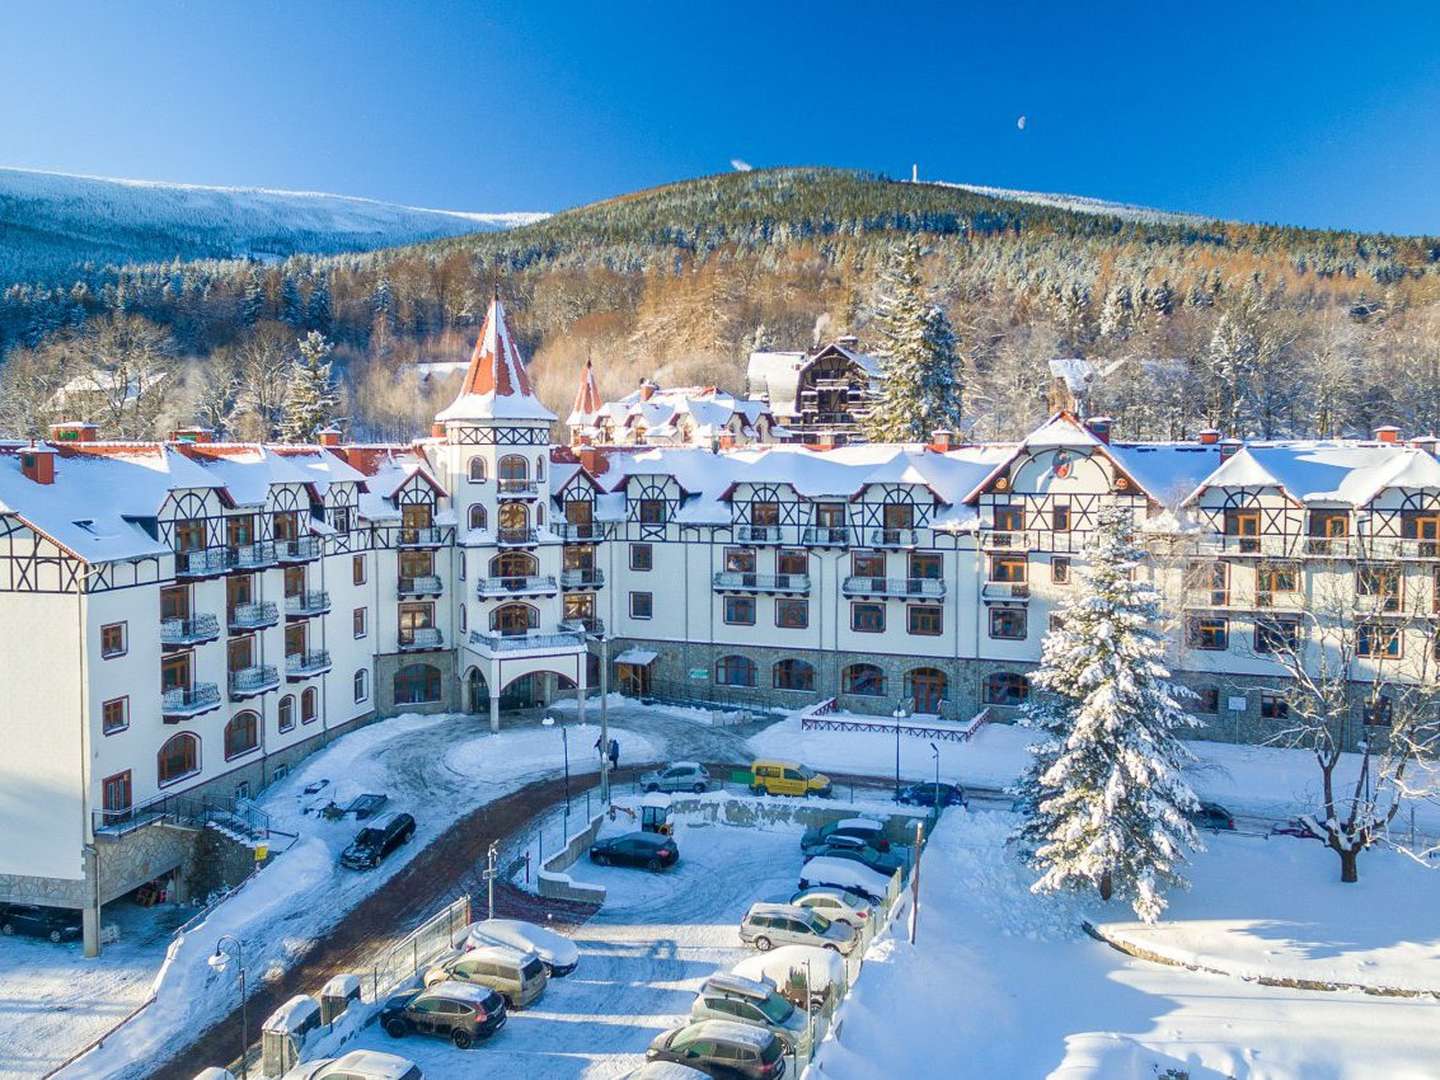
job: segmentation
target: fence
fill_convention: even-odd
[[[955,722],[911,716],[899,721],[899,734],[933,740],[964,742],[972,738],[990,720],[990,711],[987,706],[967,722]],[[885,716],[862,716],[832,712],[812,713],[808,711],[800,717],[802,730],[812,730],[892,734],[896,733],[897,719]]]
[[[471,897],[466,894],[437,913],[377,958],[368,974],[372,1002],[376,1002],[419,974],[434,960],[460,944],[471,922]]]

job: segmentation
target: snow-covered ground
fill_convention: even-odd
[[[1006,812],[951,814],[945,816],[927,851],[922,873],[918,945],[884,936],[875,943],[843,1013],[839,1039],[824,1043],[813,1076],[830,1080],[887,1080],[891,1077],[949,1075],[978,1077],[1152,1080],[1168,1069],[1186,1069],[1191,1080],[1416,1080],[1436,1077],[1440,1051],[1440,1003],[1279,988],[1129,959],[1077,930],[1079,918],[1098,913],[1072,897],[1035,897],[1004,840],[1015,819]],[[1331,925],[1346,928],[1373,919],[1364,895],[1357,893],[1332,913]],[[1210,858],[1255,874],[1255,865],[1236,855],[1238,845],[1264,843],[1226,837],[1214,844]],[[1211,908],[1233,915],[1235,904],[1199,889],[1190,917],[1199,919]],[[1326,903],[1323,886],[1296,902],[1312,912]],[[1288,888],[1309,888],[1313,883],[1286,878]],[[1432,911],[1440,878],[1429,881]]]
[[[143,1076],[144,1064],[183,1033],[191,1035],[235,1004],[237,995],[234,972],[218,973],[206,963],[222,933],[241,938],[252,979],[291,966],[362,898],[379,888],[425,846],[465,814],[535,780],[559,774],[565,758],[559,730],[520,726],[492,736],[485,721],[462,715],[409,715],[376,723],[344,737],[305,761],[291,776],[267,790],[260,800],[276,829],[300,834],[300,839],[184,936],[158,985],[156,1000],[97,1049],[63,1070],[66,1077]],[[49,964],[38,955],[20,971],[5,971],[0,999],[0,1075],[32,1076],[59,1063],[112,1024],[117,1016],[82,1012],[81,1006],[98,992],[89,980],[56,978],[54,974],[86,963],[58,950]],[[372,872],[355,873],[338,869],[337,857],[359,828],[354,821],[329,822],[302,812],[314,798],[301,795],[304,787],[323,778],[331,782],[322,794],[342,804],[355,794],[371,791],[389,794],[388,810],[408,811],[417,818],[416,842],[403,847]],[[570,725],[571,773],[594,772],[598,760],[589,752],[599,728]],[[660,758],[664,743],[625,729],[611,728],[632,761]],[[77,1011],[91,1018],[60,1028],[33,1023],[34,1012]],[[161,967],[166,942],[159,940],[149,955],[149,978]]]

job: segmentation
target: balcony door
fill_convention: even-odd
[[[227,614],[232,618],[236,608],[241,605],[253,602],[254,595],[254,579],[252,575],[229,576],[226,580]]]
[[[181,587],[161,589],[161,619],[188,619],[190,615],[190,607],[189,588]]]
[[[187,652],[164,656],[161,661],[162,681],[162,692],[174,690],[188,690],[191,686],[191,654]]]
[[[254,642],[253,635],[230,639],[227,645],[227,659],[228,671],[232,674],[254,666]]]

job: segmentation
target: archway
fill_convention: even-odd
[[[489,704],[489,692],[486,678],[480,667],[472,666],[465,674],[464,680],[465,700],[466,711],[471,714],[488,714]]]

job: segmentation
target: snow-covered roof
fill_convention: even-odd
[[[318,1018],[320,1007],[313,997],[299,993],[291,998],[273,1012],[262,1025],[262,1030],[289,1033],[295,1032],[314,1018]]]
[[[713,1038],[752,1047],[758,1050],[765,1050],[775,1037],[768,1029],[754,1025],[725,1020],[705,1020],[694,1024],[692,1029],[704,1038]]]
[[[1296,441],[1253,444],[1239,448],[1230,458],[1202,479],[1185,502],[1192,502],[1212,487],[1274,487],[1299,504],[1338,504],[1354,507],[1363,506],[1389,488],[1440,488],[1440,461],[1424,450],[1399,444],[1322,441]]]
[[[296,462],[261,445],[251,444],[186,444],[186,454],[219,479],[236,506],[263,506],[267,501],[272,485],[294,484],[303,485],[311,483],[311,475]]]
[[[556,417],[541,403],[532,390],[521,356],[505,321],[503,305],[497,294],[492,300],[459,394],[453,403],[436,415],[437,422],[500,419],[553,421]]]
[[[767,398],[777,415],[793,416],[802,375],[816,360],[828,354],[837,353],[856,365],[869,380],[883,379],[883,361],[853,346],[851,339],[829,343],[812,351],[758,351],[750,353],[747,364],[747,387],[750,398]]]
[[[756,435],[756,423],[771,412],[768,405],[760,400],[746,400],[713,386],[696,386],[661,388],[650,383],[616,401],[600,402],[593,383],[593,374],[587,362],[573,411],[568,420],[570,426],[601,436],[645,433],[644,438],[672,438],[682,434],[706,443],[727,432],[744,436]]]
[[[845,961],[834,951],[818,946],[793,944],[780,946],[769,951],[741,960],[731,968],[735,974],[756,979],[769,979],[779,985],[787,981],[790,971],[809,972],[816,988],[823,988],[833,983],[842,983],[845,979]]]

